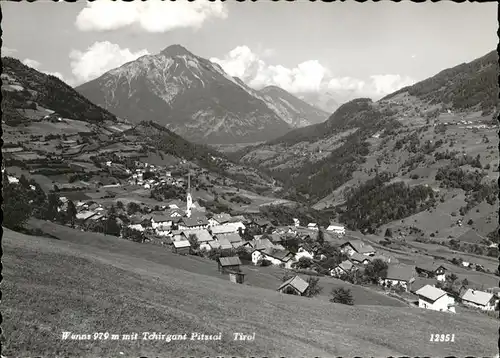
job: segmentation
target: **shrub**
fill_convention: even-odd
[[[307,282],[309,285],[304,295],[308,297],[313,297],[318,295],[322,292],[323,288],[319,286],[319,278],[317,278],[309,276]]]
[[[331,293],[332,297],[329,302],[339,303],[349,305],[353,305],[353,298],[350,289],[338,288],[337,289],[333,289]]]

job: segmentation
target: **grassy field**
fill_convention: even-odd
[[[235,285],[226,280],[174,267],[174,256],[190,267],[198,259],[179,257],[151,246],[138,244],[100,235],[60,235],[62,240],[28,236],[5,230],[3,244],[4,249],[3,316],[3,356],[49,355],[56,356],[118,356],[122,351],[124,356],[205,356],[226,355],[284,356],[423,355],[494,355],[497,351],[496,342],[498,324],[495,319],[467,312],[455,315],[431,312],[411,307],[349,306],[330,303],[323,300],[281,295],[275,291],[246,285]],[[79,334],[92,334],[97,331],[115,334],[139,333],[139,340],[61,340],[63,330]],[[142,332],[159,332],[167,334],[187,334],[187,341],[142,340]],[[431,343],[429,339],[431,333],[455,333],[455,343]],[[191,332],[210,334],[222,333],[222,341],[190,341]],[[233,332],[256,333],[255,342],[233,341]]]

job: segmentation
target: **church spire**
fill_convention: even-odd
[[[191,209],[193,206],[191,194],[190,181],[190,173],[188,170],[188,185],[186,197],[186,213],[187,217],[190,217],[191,215]]]

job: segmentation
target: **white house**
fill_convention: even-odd
[[[381,283],[385,286],[389,286],[394,287],[399,285],[408,290],[410,284],[415,281],[415,269],[413,266],[401,265],[389,265],[387,270],[387,274],[385,279],[381,280]]]
[[[290,269],[292,265],[295,261],[293,257],[293,254],[286,250],[277,250],[273,248],[269,248],[262,250],[254,250],[252,253],[252,262],[256,265],[260,259],[265,259],[270,261],[274,265],[279,265],[283,264],[285,268]]]
[[[466,291],[465,291],[461,298],[463,304],[473,307],[478,308],[485,311],[494,311],[498,303],[498,300],[493,293],[491,293],[475,290],[470,288]]]
[[[419,274],[419,275],[430,278],[436,278],[436,280],[445,282],[446,278],[446,271],[447,269],[443,266],[438,264],[432,263],[421,263],[416,266],[416,270]]]
[[[131,229],[136,230],[141,232],[145,231],[145,228],[141,225],[143,224],[140,223],[136,224],[130,224],[128,227]]]
[[[313,259],[314,257],[314,253],[312,249],[309,249],[302,245],[300,245],[295,256],[295,259],[298,260],[303,257],[310,258],[308,259]]]
[[[172,226],[173,223],[171,219],[168,215],[162,214],[154,214],[152,215],[151,224],[153,229],[163,230],[168,229]]]
[[[336,277],[340,277],[344,274],[348,274],[350,272],[354,270],[356,270],[356,268],[351,261],[347,260],[346,260],[341,263],[332,269],[330,271],[330,275]]]
[[[419,298],[419,307],[428,309],[433,310],[447,312],[451,312],[455,313],[455,302],[454,298],[450,296],[444,291],[431,285],[426,285],[415,292]]]
[[[360,240],[350,240],[341,245],[340,248],[341,252],[346,254],[350,256],[356,252],[367,256],[374,256],[375,254],[375,250],[371,245],[367,244],[366,244]]]
[[[319,230],[318,225],[315,223],[309,223],[307,227],[308,229],[313,230],[317,230],[315,231]]]
[[[295,218],[293,218],[294,225],[295,227],[299,227],[300,226],[300,222],[299,219]]]
[[[337,234],[344,235],[345,233],[345,228],[343,225],[336,223],[330,223],[326,230],[329,231],[333,232]]]

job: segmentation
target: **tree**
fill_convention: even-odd
[[[461,286],[467,287],[469,284],[468,280],[466,279],[468,278],[464,278],[461,283],[463,285]]]
[[[307,297],[313,297],[318,295],[322,292],[323,288],[324,287],[319,286],[319,278],[310,276],[307,280],[307,282],[309,285],[305,293],[303,294]]]
[[[450,282],[452,283],[450,284],[454,284],[454,283],[458,278],[458,276],[456,274],[452,273],[445,278]]]
[[[74,227],[77,211],[75,204],[74,205],[73,201],[69,200],[67,205],[66,216],[66,220],[71,223],[71,227]]]
[[[295,263],[295,267],[300,269],[304,269],[309,268],[312,266],[313,262],[313,260],[307,257],[300,257],[300,259]]]
[[[111,215],[106,219],[104,227],[105,233],[105,234],[110,235],[116,236],[120,236],[121,231],[120,227],[117,222],[116,217],[112,215]]]
[[[350,289],[340,288],[336,288],[338,289],[332,289],[331,293],[332,297],[329,302],[339,303],[349,305],[353,305],[353,298]]]
[[[127,239],[136,242],[143,243],[144,241],[144,237],[143,233],[137,230],[127,227],[125,227],[122,231],[121,236],[125,239]]]
[[[323,230],[321,229],[319,229],[317,236],[317,237],[316,241],[321,245],[323,245],[325,241],[324,234]]]
[[[190,243],[191,247],[193,250],[197,250],[200,246],[197,236],[195,234],[191,234],[188,236],[188,240]]]
[[[136,213],[141,211],[140,205],[134,202],[129,202],[127,205],[127,211],[128,215],[132,215]]]
[[[45,219],[51,221],[56,220],[57,216],[58,218],[59,197],[56,193],[50,193],[48,196],[48,201],[47,208],[45,214]]]
[[[391,228],[387,228],[385,232],[385,235],[383,236],[391,238],[393,237],[392,229]]]
[[[117,208],[121,210],[122,209],[124,209],[124,205],[122,201],[117,201],[116,206]]]
[[[18,229],[23,226],[31,214],[31,209],[27,195],[20,185],[13,183],[4,183],[3,198],[3,225],[8,228],[14,230]]]
[[[373,283],[378,283],[379,279],[382,279],[386,277],[387,273],[388,266],[387,263],[380,259],[376,259],[369,263],[366,267],[364,273],[367,278]]]

